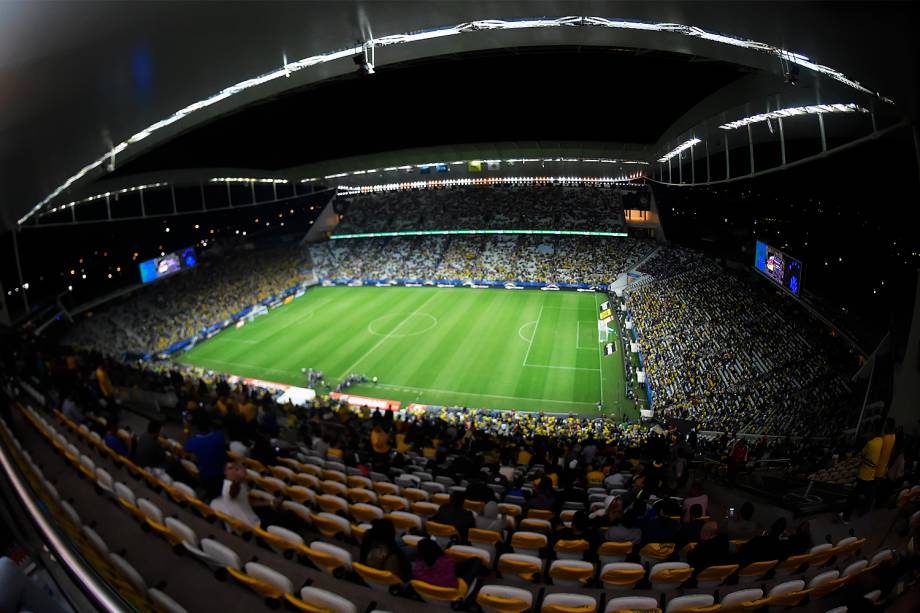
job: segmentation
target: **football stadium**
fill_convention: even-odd
[[[0,3],[0,335],[0,613],[286,611],[317,613],[420,613],[435,608],[473,613],[849,613],[920,611],[920,235],[916,221],[920,190],[920,50],[912,27],[920,13],[913,3],[466,1],[173,2],[12,2]]]

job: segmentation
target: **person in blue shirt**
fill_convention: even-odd
[[[106,446],[107,446],[115,452],[126,457],[129,455],[129,449],[121,439],[117,436],[118,424],[114,419],[109,419],[107,425],[107,432],[103,439]]]
[[[219,430],[212,430],[210,417],[202,410],[194,412],[194,423],[197,433],[186,441],[184,449],[196,455],[196,462],[199,472],[199,481],[205,492],[206,498],[210,499],[220,495],[226,456],[224,434]]]

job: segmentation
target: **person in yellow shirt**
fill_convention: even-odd
[[[100,363],[95,372],[95,375],[101,392],[105,398],[111,398],[114,393],[114,388],[106,372]]]
[[[860,462],[857,472],[856,483],[845,504],[844,509],[837,516],[847,525],[854,510],[859,506],[866,509],[871,503],[874,493],[876,473],[883,445],[883,439],[878,433],[872,433],[861,451]]]
[[[891,493],[892,485],[887,475],[893,452],[896,443],[895,424],[893,418],[887,418],[884,431],[882,438],[882,446],[878,463],[876,470],[876,505],[878,509],[885,504]]]

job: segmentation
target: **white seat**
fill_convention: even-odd
[[[164,523],[170,531],[181,536],[183,540],[183,543],[196,548],[198,547],[198,538],[193,529],[186,524],[174,517],[166,517]]]
[[[86,539],[97,553],[104,556],[108,556],[109,549],[103,539],[99,536],[97,532],[88,526],[85,525],[80,529]]]
[[[870,564],[874,565],[882,563],[893,559],[894,555],[894,551],[891,549],[883,549],[874,555],[870,560]]]
[[[408,532],[413,529],[421,531],[423,524],[421,517],[413,513],[402,511],[394,511],[389,514],[389,516],[396,529],[398,534]],[[404,527],[402,524],[412,525],[408,528]],[[398,523],[401,525],[396,525]]]
[[[608,601],[605,609],[605,613],[612,613],[616,611],[627,610],[655,610],[658,606],[658,602],[654,597],[640,596],[627,596],[614,598]]]
[[[563,567],[576,568],[587,573],[590,569],[593,577],[595,567],[593,563],[581,560],[555,560],[550,564],[549,575],[553,580],[553,584],[562,587],[582,587],[584,584],[579,579],[565,578],[561,578],[554,575],[554,570]]]
[[[356,503],[351,506],[352,509],[356,509],[365,513],[373,515],[375,519],[382,519],[385,515],[382,509],[374,505],[366,503]]]
[[[143,578],[135,568],[122,557],[113,553],[109,553],[109,561],[122,576],[139,592],[143,594],[147,592],[147,587]]]
[[[825,612],[827,613],[847,613],[849,609],[846,605],[842,605],[842,606],[835,607]]]
[[[330,611],[333,613],[357,613],[357,608],[351,601],[339,595],[332,592],[311,586],[301,588],[300,599],[306,603],[325,611]]]
[[[759,600],[763,597],[763,589],[749,588],[751,589],[743,589],[727,594],[721,599],[720,604],[724,609],[731,606],[739,605],[743,603]]]
[[[508,600],[512,599],[526,602],[529,609],[533,603],[533,593],[528,590],[509,586],[492,584],[483,586],[479,592],[479,596],[492,597],[497,599]],[[486,604],[481,606],[484,610],[490,613],[503,613],[503,610],[493,609]]]
[[[558,593],[554,593],[545,596],[542,606],[543,609],[553,606],[564,608],[578,608],[592,606],[597,607],[597,601],[595,597],[582,594]]]
[[[800,579],[798,580],[792,580],[780,583],[771,588],[767,594],[768,598],[801,591],[805,589],[805,581]]]
[[[156,606],[157,610],[166,613],[187,613],[186,609],[181,606],[173,599],[163,592],[152,587],[148,592],[148,595]]]
[[[81,464],[88,470],[92,473],[95,473],[95,468],[96,470],[95,464],[92,459],[88,456],[84,454],[79,456]]]
[[[677,613],[697,608],[708,607],[714,604],[714,596],[707,594],[679,596],[669,601],[666,609],[666,613]]]
[[[187,497],[193,499],[198,497],[194,489],[190,486],[182,482],[178,481],[174,481],[171,485],[174,489],[178,491]]]
[[[80,526],[82,523],[80,519],[79,515],[72,505],[66,501],[61,501],[60,504],[64,512],[68,517],[76,526]]]
[[[154,503],[144,498],[139,498],[137,501],[137,506],[141,513],[147,518],[159,524],[163,524],[163,512]]]
[[[859,574],[861,572],[868,566],[869,562],[866,560],[859,560],[848,565],[843,571],[842,576],[847,577]]]
[[[97,467],[95,470],[96,478],[96,482],[99,486],[99,487],[108,492],[112,492],[114,487],[114,482],[110,473],[104,469]]]
[[[486,568],[490,568],[492,558],[488,551],[475,547],[460,545],[454,545],[448,549],[446,553],[454,552],[456,553],[463,554],[464,557],[468,557],[472,556],[480,558]]]
[[[208,538],[203,538],[200,543],[201,549],[215,565],[223,567],[229,567],[238,570],[242,567],[239,556],[230,548],[215,540]]]
[[[245,573],[251,577],[261,580],[274,586],[285,593],[293,593],[293,584],[290,579],[281,573],[263,564],[256,562],[247,562],[244,567]]]
[[[811,589],[820,587],[833,581],[840,576],[840,572],[836,570],[828,570],[820,573],[811,579],[808,584],[808,588]]]
[[[348,550],[326,542],[316,540],[309,544],[310,548],[324,553],[333,557],[342,562],[344,567],[349,570],[351,569],[353,559],[351,554]]]
[[[304,541],[300,535],[283,527],[275,525],[269,525],[266,530],[267,532],[285,540],[286,541],[299,545],[303,545]]]
[[[690,569],[689,564],[681,562],[663,562],[653,565],[649,573],[649,580],[652,584],[655,591],[665,591],[675,589],[681,585],[684,581],[668,581],[662,577],[668,571]]]
[[[299,503],[287,500],[282,502],[281,509],[295,514],[301,519],[308,523],[310,522],[310,510],[305,506]]]
[[[120,482],[115,482],[114,487],[114,491],[116,496],[123,499],[132,505],[136,504],[136,498],[134,492],[126,485]]]

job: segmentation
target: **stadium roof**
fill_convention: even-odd
[[[638,143],[652,156],[683,127],[717,109],[715,103],[743,104],[746,94],[766,94],[782,75],[780,59],[761,48],[740,47],[736,40],[755,41],[802,54],[894,102],[900,113],[916,117],[917,48],[910,28],[918,10],[909,3],[821,4],[763,3],[463,2],[155,3],[6,3],[0,32],[0,227],[11,227],[42,201],[49,206],[72,197],[102,176],[108,160],[61,190],[79,171],[134,135],[135,141],[116,155],[116,171],[123,174],[193,166],[288,167],[362,155],[380,155],[389,150],[494,141],[517,142],[599,141],[593,147],[621,150]],[[484,20],[511,20],[552,16],[525,28],[485,21],[442,36],[374,48],[378,75],[356,80],[351,57],[361,41]],[[490,64],[516,72],[505,79],[490,78],[475,109],[453,89],[438,85],[438,75],[449,75],[459,61],[463,71]],[[151,132],[144,129],[237,83],[281,70],[285,75],[215,102]],[[453,133],[442,131],[448,118],[437,113],[438,97],[467,106],[471,116],[490,121],[458,123]],[[574,96],[560,95],[559,74],[566,53],[579,52],[580,73]],[[388,65],[399,90],[408,74],[413,87],[398,104],[365,95],[387,79]],[[503,100],[522,100],[521,79],[543,87],[550,106],[501,105]],[[277,147],[290,130],[298,140],[307,135],[333,132],[337,139],[302,143],[299,157]],[[369,127],[388,128],[384,108],[418,118],[410,128],[381,135]],[[614,98],[616,112],[632,120],[612,123],[601,107],[574,103],[591,96]],[[558,52],[544,55],[547,72],[541,76],[539,53],[481,55],[489,50],[554,47]],[[303,68],[296,60],[338,50],[341,58]],[[573,21],[549,23],[563,16],[593,16],[630,22]],[[364,104],[333,105],[345,93]],[[313,104],[331,111],[329,117],[309,113]],[[253,127],[275,118],[266,135]],[[607,71],[594,61],[615,63],[616,71]],[[840,79],[829,78],[829,86],[850,87]],[[515,114],[519,125],[497,119]],[[717,33],[732,36],[735,43],[718,39]],[[592,48],[607,49],[599,60]],[[240,146],[228,148],[238,133]],[[337,82],[311,86],[334,77]],[[696,26],[695,30],[662,24]]]

